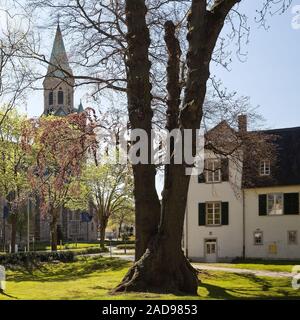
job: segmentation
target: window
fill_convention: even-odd
[[[259,231],[255,231],[257,232],[254,232],[254,245],[263,245],[263,232]]]
[[[283,213],[283,194],[281,193],[277,193],[275,194],[268,194],[267,197],[267,209],[268,215],[282,215]]]
[[[219,159],[210,159],[206,161],[206,182],[210,183],[215,182],[221,182],[221,160]]]
[[[269,176],[271,172],[271,170],[270,161],[268,160],[262,160],[264,161],[260,161],[260,172],[259,170],[260,176]]]
[[[258,198],[259,198],[259,216],[274,215],[299,215],[300,206],[299,205],[299,193],[297,192],[295,193],[286,193],[264,194],[260,194]]]
[[[62,90],[60,89],[62,88],[59,88],[58,95],[58,104],[63,104],[64,102],[64,94]]]
[[[206,254],[216,254],[216,240],[206,240]]]
[[[80,221],[76,220],[71,220],[70,223],[70,235],[78,235],[79,233],[80,227],[79,225]]]
[[[288,231],[288,244],[291,245],[297,244],[297,231]]]
[[[68,90],[68,104],[70,107],[71,103],[71,97],[70,90]]]
[[[221,203],[219,202],[213,202],[211,203],[206,203],[206,224],[209,225],[221,225]]]
[[[53,92],[52,90],[49,94],[49,106],[53,105],[54,101],[54,98],[53,100],[54,96],[53,98]]]

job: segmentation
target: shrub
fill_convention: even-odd
[[[123,244],[120,244],[115,247],[118,249],[126,249],[124,248],[129,249],[135,249],[135,244],[125,244],[127,245]]]
[[[112,244],[110,245],[115,246],[125,244],[125,242],[125,241],[119,240],[113,240],[111,241],[105,240],[105,244],[108,245]],[[126,244],[135,244],[135,240],[129,240],[127,241],[126,242]]]
[[[52,252],[45,251],[43,252],[24,252],[14,253],[0,254],[0,265],[8,266],[9,265],[16,265],[29,266],[38,264],[42,262],[60,261],[63,262],[70,262],[74,261],[76,256],[80,255],[91,254],[95,254],[108,251],[108,249],[103,250],[98,247],[93,247],[89,248],[76,250],[68,250]]]
[[[104,252],[108,252],[108,248],[102,249],[99,247],[92,247],[90,248],[75,250],[73,251],[76,256],[79,255],[91,254],[95,254]]]
[[[58,261],[65,262],[69,262],[74,261],[75,254],[71,251],[62,251],[60,252],[27,252],[11,253],[3,255],[0,255],[0,264],[5,266],[10,265],[23,265],[28,266],[32,264],[37,264],[41,262],[48,262],[56,260]]]

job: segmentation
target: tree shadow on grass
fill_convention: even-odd
[[[275,299],[282,300],[300,300],[300,295],[297,295],[291,294],[288,292],[284,290],[280,290],[279,288],[278,293],[282,294],[282,297],[279,297]]]
[[[258,285],[258,286],[256,290],[251,289],[251,288],[247,289],[245,293],[243,294],[248,294],[252,291],[256,291],[260,290],[263,292],[270,292],[272,293],[268,296],[253,296],[249,298],[256,300],[258,299],[263,300],[271,300],[269,299],[276,300],[289,300],[296,299],[296,300],[300,299],[300,295],[295,294],[291,294],[291,292],[287,290],[281,289],[279,288],[281,287],[274,287],[273,279],[271,277],[270,280],[267,278],[258,277],[252,274],[240,274],[239,276],[250,281],[256,285]],[[233,292],[236,291],[238,292],[240,290],[232,290]],[[281,293],[281,296],[276,295]]]
[[[1,289],[0,290],[0,294],[6,297],[14,299],[19,299],[17,297],[10,295],[6,293]]]
[[[258,277],[253,274],[247,273],[243,274],[239,274],[240,277],[250,281],[256,284],[257,285],[259,285],[262,291],[269,291],[273,286],[271,283],[264,278],[262,278]]]
[[[111,258],[99,258],[95,259],[88,259],[74,262],[66,263],[60,263],[56,265],[49,263],[42,265],[37,269],[33,272],[29,272],[25,269],[19,269],[17,273],[9,276],[9,279],[15,282],[30,281],[50,282],[74,280],[81,278],[81,279],[89,276],[93,273],[99,271],[105,272],[108,271],[119,271],[128,266],[129,262],[124,260]]]
[[[208,293],[208,298],[217,299],[230,300],[239,299],[226,291],[228,290],[222,287],[210,284],[204,283],[203,282],[200,286],[200,288],[204,288],[207,289]]]
[[[249,273],[250,274],[234,274],[234,278],[230,287],[226,288],[215,285],[208,284],[204,282],[201,285],[202,288],[206,288],[208,292],[208,297],[213,299],[236,300],[250,300],[257,300],[280,299],[292,299],[294,298],[299,299],[300,297],[296,295],[291,296],[289,290],[281,289],[280,290],[280,286],[274,288],[274,279],[262,278]],[[220,279],[222,282],[222,278],[215,277],[216,280]],[[286,285],[281,287],[286,288]]]

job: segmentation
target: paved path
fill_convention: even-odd
[[[264,270],[243,269],[239,268],[232,268],[228,267],[216,266],[207,265],[203,263],[192,263],[192,265],[196,270],[220,271],[232,273],[245,274],[252,274],[256,276],[262,276],[280,278],[292,277],[293,275],[292,273],[286,272],[280,272]],[[98,254],[94,254],[84,255],[87,256],[97,256],[110,257],[117,258],[133,262],[134,258],[133,251],[128,250],[129,255],[128,253],[127,255],[121,254],[125,251],[123,250],[119,250],[113,249],[111,254],[108,252]]]
[[[127,250],[127,253],[129,254],[124,254],[124,250],[120,250],[113,248],[112,247],[112,252],[106,252],[91,254],[86,254],[83,256],[88,257],[98,257],[96,256],[110,257],[117,258],[129,261],[134,261],[134,251],[132,250]]]
[[[192,263],[193,267],[198,270],[220,271],[227,272],[245,274],[252,274],[256,276],[279,277],[277,278],[288,277],[292,277],[293,275],[292,273],[286,272],[279,272],[264,270],[243,269],[236,268],[212,266],[203,264],[196,263]]]

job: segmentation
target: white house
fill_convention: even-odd
[[[189,190],[184,231],[184,249],[187,257],[193,261],[204,261],[208,262],[225,261],[230,261],[236,258],[291,259],[300,259],[300,245],[298,238],[300,231],[299,201],[300,185],[300,127],[256,132],[247,132],[247,120],[245,116],[239,116],[239,131],[234,131],[226,122],[222,122],[211,131],[217,144],[225,139],[235,151],[225,155],[214,150],[219,148],[206,148],[205,155],[205,168],[203,174],[198,177],[192,176]],[[237,142],[241,134],[248,137],[255,136],[257,140],[259,136],[272,137],[272,151],[257,152],[249,146],[241,144],[239,149],[235,150],[231,141]],[[269,158],[265,156],[269,152]]]

